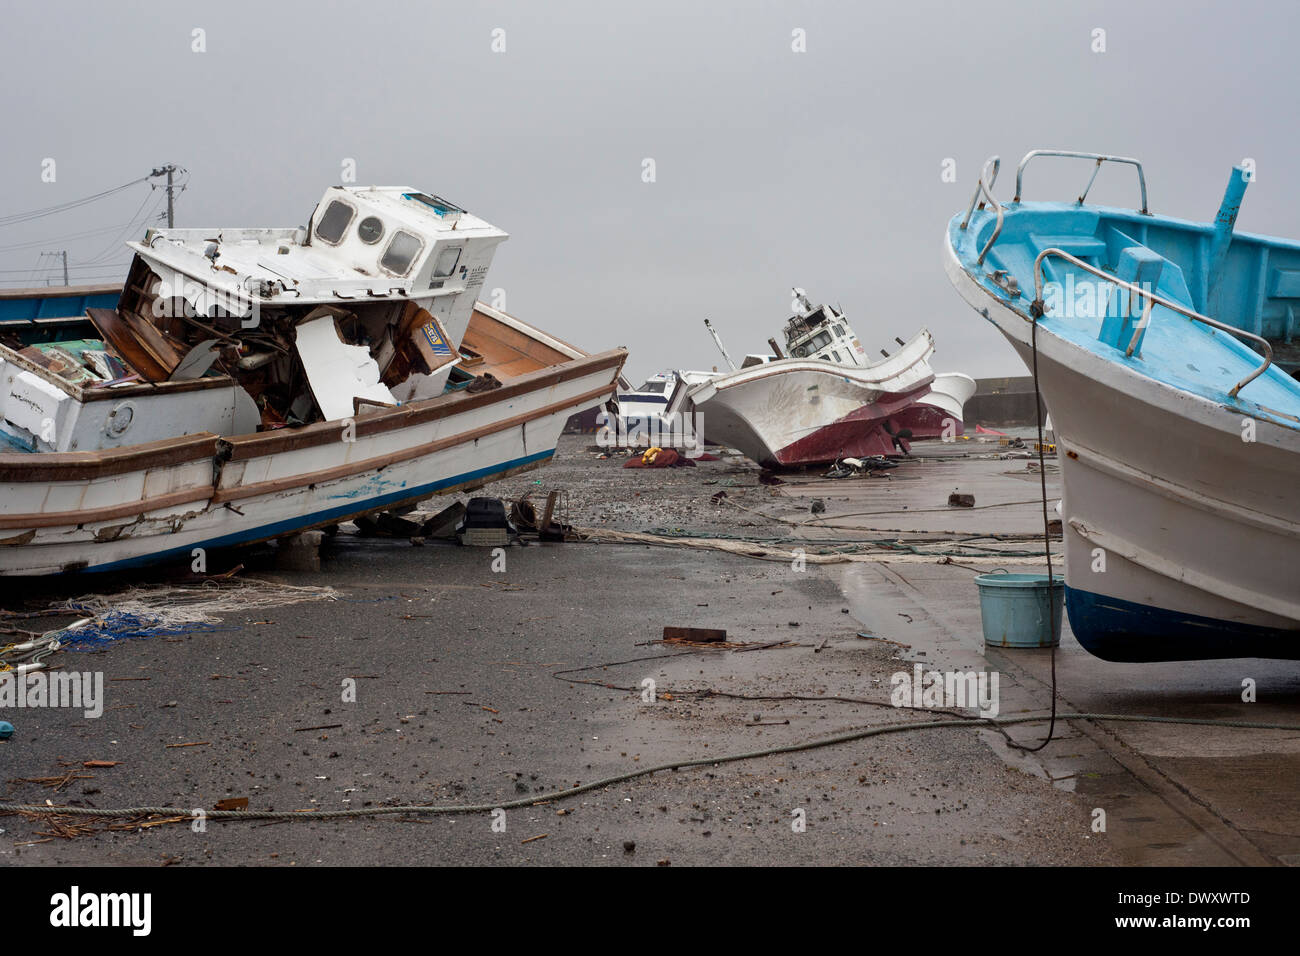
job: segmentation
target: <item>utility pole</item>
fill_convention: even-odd
[[[63,279],[63,285],[66,286],[70,285],[69,278],[67,250],[49,251],[42,254],[44,255],[57,256],[61,256],[62,261]],[[49,284],[49,279],[46,283]]]
[[[166,175],[167,211],[167,225],[169,229],[174,227],[174,175],[177,171],[176,164],[167,164],[152,171],[150,176],[157,176]]]

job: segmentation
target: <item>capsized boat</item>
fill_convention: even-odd
[[[1017,168],[1015,198],[1003,205],[992,194],[1000,161],[985,164],[970,205],[948,225],[944,250],[946,273],[963,298],[1000,330],[1036,374],[1054,425],[1062,470],[1066,600],[1072,631],[1085,649],[1107,660],[1134,661],[1251,657],[1300,658],[1300,383],[1274,362],[1274,350],[1291,350],[1300,302],[1300,242],[1234,232],[1235,219],[1249,179],[1246,169],[1235,167],[1217,215],[1211,222],[1196,222],[1150,213],[1142,165],[1130,157],[1036,149]],[[1049,156],[1089,159],[1094,180],[1103,163],[1134,166],[1142,198],[1138,209],[1086,205],[1091,180],[1073,203],[1023,200],[1024,169],[1035,159]]]
[[[864,458],[907,452],[909,438],[952,437],[962,434],[961,406],[974,390],[974,381],[963,375],[944,376],[943,392],[935,393],[936,377],[928,361],[935,348],[930,331],[923,329],[894,353],[872,363],[843,312],[827,304],[814,306],[801,289],[794,290],[800,310],[784,326],[785,354],[772,338],[772,354],[749,354],[737,369],[713,329],[709,328],[733,371],[711,375],[684,396],[701,414],[709,440],[729,445],[766,467],[793,467],[823,463],[846,457]]]
[[[443,199],[411,188],[332,187],[304,227],[284,229],[159,229],[128,245],[136,252],[125,284],[115,296],[103,289],[9,292],[0,299],[0,575],[116,569],[161,561],[191,562],[197,550],[254,542],[331,524],[538,467],[551,458],[567,417],[611,398],[626,352],[586,353],[476,299],[504,232]]]

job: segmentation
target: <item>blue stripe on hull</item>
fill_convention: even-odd
[[[1096,657],[1115,662],[1142,662],[1256,657],[1300,660],[1300,629],[1277,629],[1243,624],[1162,609],[1102,595],[1066,586],[1066,603],[1071,629],[1081,645]]]
[[[434,495],[441,490],[466,482],[489,478],[509,470],[548,459],[554,454],[554,448],[499,464],[478,469],[428,484],[414,487],[333,508],[307,514],[173,549],[80,569],[79,573],[105,572],[144,566],[179,557],[189,560],[193,548],[216,549],[265,540],[346,517],[382,508],[386,505]]]

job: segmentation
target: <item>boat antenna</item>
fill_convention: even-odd
[[[704,323],[709,332],[732,371],[736,371],[737,367],[721,341],[720,337],[712,325],[709,319],[705,318]]]

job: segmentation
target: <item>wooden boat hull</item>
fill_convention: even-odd
[[[473,394],[464,391],[356,416],[350,423],[339,421],[223,439],[209,433],[102,452],[0,455],[0,575],[37,575],[90,570],[105,571],[170,561],[190,567],[199,550],[266,540],[453,491],[540,466],[551,457],[568,416],[610,398],[626,353],[618,350],[591,356],[583,355],[515,377],[500,388]]]

